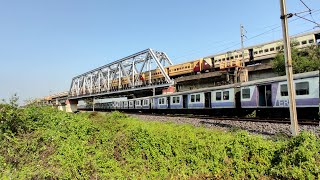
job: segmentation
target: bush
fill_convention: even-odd
[[[129,179],[203,179],[207,178],[214,179],[232,178],[239,179],[264,179],[281,178],[290,179],[319,178],[319,165],[320,160],[319,153],[319,141],[313,134],[303,133],[296,137],[267,140],[259,136],[251,135],[244,131],[227,132],[171,123],[146,122],[131,118],[117,111],[110,113],[87,113],[71,114],[59,111],[49,107],[37,107],[33,106],[22,109],[15,108],[12,112],[12,106],[2,105],[2,111],[5,117],[18,117],[18,124],[19,130],[13,133],[7,128],[1,127],[6,130],[0,141],[0,177],[10,179]]]

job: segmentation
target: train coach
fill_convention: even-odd
[[[257,113],[261,116],[264,114],[271,114],[275,116],[284,116],[288,117],[289,113],[288,109],[289,105],[288,86],[287,88],[286,76],[271,78],[270,79],[260,80],[250,82],[242,83],[241,88],[241,108],[246,109],[258,109]],[[311,72],[298,74],[294,75],[294,86],[296,97],[296,106],[300,117],[318,117],[319,107],[319,71],[314,71],[316,72]]]
[[[140,111],[160,113],[189,114],[197,114],[221,116],[244,116],[254,112],[258,117],[262,117],[266,116],[271,117],[289,117],[289,103],[288,90],[285,76],[270,78],[242,83],[192,90],[191,91],[179,92],[149,97],[130,99],[123,101],[117,101],[113,102],[113,106],[105,106],[105,109],[120,109],[124,111]],[[294,75],[294,84],[296,96],[296,104],[299,117],[314,119],[318,119],[319,107],[319,71],[313,71]]]

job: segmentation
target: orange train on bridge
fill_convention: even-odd
[[[243,58],[241,49],[213,55],[202,58],[188,62],[183,63],[175,65],[165,67],[165,70],[169,77],[173,79],[177,77],[206,72],[223,70],[242,66],[242,60],[244,59],[245,63],[258,62],[264,59],[271,59],[275,57],[278,52],[283,50],[283,45],[282,40],[278,40],[270,42],[256,45],[245,48]],[[301,49],[313,45],[320,45],[320,31],[311,32],[291,37],[291,40],[296,48]],[[151,83],[161,83],[165,80],[160,69],[156,69],[151,71]],[[141,74],[139,78],[143,84],[149,83],[149,76],[150,72],[148,71]],[[113,80],[112,87],[116,88],[119,87],[119,83],[118,79]],[[127,78],[122,78],[122,87],[128,86]]]
[[[165,71],[168,75],[171,78],[175,78],[180,76],[184,76],[198,73],[203,72],[207,72],[212,71],[215,69],[213,68],[211,59],[206,60],[202,58],[196,60],[179,64],[165,67]],[[160,69],[158,68],[154,70],[151,70],[151,72],[147,71],[142,73],[139,78],[141,81],[142,85],[149,83],[149,79],[153,83],[160,83],[164,82],[165,79]],[[126,77],[122,77],[121,80],[121,87],[124,88],[129,87],[128,79]],[[112,82],[112,88],[116,90],[119,86],[119,79],[114,79]],[[132,77],[130,77],[131,82],[132,81]],[[150,74],[151,74],[151,78],[150,78]]]

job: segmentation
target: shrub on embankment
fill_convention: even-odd
[[[320,154],[319,156],[320,141],[313,134],[302,133],[297,137],[284,140],[267,140],[259,136],[251,135],[244,131],[232,132],[227,132],[171,123],[147,122],[131,118],[118,112],[114,112],[110,114],[90,113],[70,114],[58,111],[49,107],[28,107],[24,109],[13,108],[4,104],[0,108],[0,147],[0,179],[42,179],[47,178],[58,179],[121,179],[125,178],[140,179],[219,178],[233,179],[254,178],[268,179],[276,178],[309,179],[320,178]]]

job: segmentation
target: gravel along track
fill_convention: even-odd
[[[203,126],[209,128],[214,128],[219,129],[224,131],[235,130],[239,129],[246,130],[251,133],[258,134],[267,135],[284,134],[291,135],[290,128],[290,124],[284,124],[264,122],[253,122],[247,121],[249,122],[230,120],[219,120],[198,118],[178,117],[172,117],[164,115],[163,116],[155,115],[130,114],[129,114],[127,115],[138,119],[146,121],[174,122],[180,124],[191,124],[198,127]],[[320,138],[320,126],[303,125],[299,125],[300,131],[304,130],[313,132]]]

